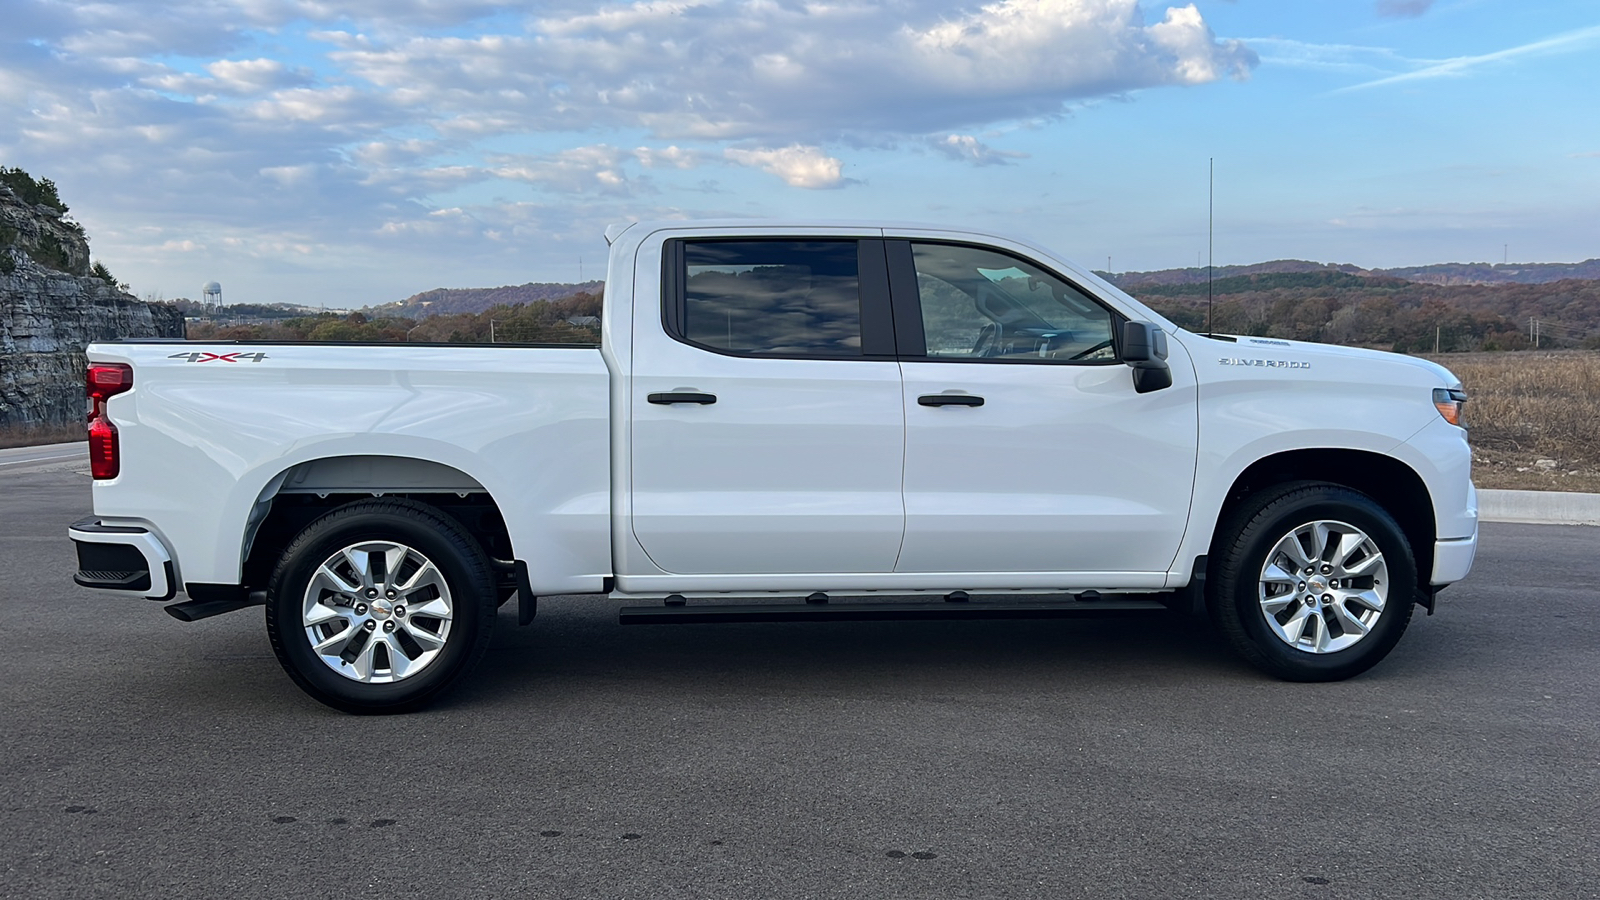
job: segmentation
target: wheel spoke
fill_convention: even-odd
[[[1335,577],[1351,577],[1371,574],[1374,569],[1383,565],[1383,555],[1372,552],[1351,565],[1339,565],[1335,567]]]
[[[352,584],[343,578],[328,564],[320,566],[313,577],[313,586],[323,587],[334,592],[353,596],[360,589],[358,585]]]
[[[1310,625],[1314,632],[1312,639],[1313,651],[1320,653],[1327,651],[1330,633],[1327,624],[1322,615],[1313,615],[1308,617]]]
[[[1311,565],[1312,559],[1306,554],[1297,532],[1292,532],[1277,544],[1276,550],[1281,552],[1300,568]]]
[[[434,586],[442,590],[445,584],[442,574],[431,561],[427,561],[403,584],[397,586],[397,590],[405,594],[409,594],[429,586]]]
[[[1358,617],[1351,614],[1349,610],[1345,608],[1343,601],[1337,601],[1326,606],[1340,623],[1346,633],[1354,633],[1360,635],[1365,635],[1372,629]]]
[[[341,552],[361,581],[357,589],[369,589],[374,587],[372,573],[370,568],[371,560],[371,554],[356,547],[350,547]]]
[[[1347,532],[1340,536],[1338,546],[1332,557],[1332,562],[1336,572],[1344,570],[1347,562],[1352,556],[1368,542],[1365,535],[1358,532]]]
[[[1265,598],[1261,600],[1262,609],[1268,616],[1274,616],[1298,598],[1293,592]]]
[[[1330,550],[1329,536],[1332,531],[1331,524],[1326,522],[1318,522],[1313,524],[1310,532],[1312,540],[1312,554],[1313,562],[1324,562],[1328,561]]]
[[[303,620],[306,626],[314,626],[333,619],[345,616],[348,612],[319,602],[314,604],[304,615]]]
[[[1263,572],[1260,580],[1265,583],[1285,584],[1292,585],[1298,584],[1301,579],[1295,574],[1287,571],[1275,563],[1269,563]]]
[[[1344,597],[1346,601],[1353,599],[1376,611],[1383,611],[1385,604],[1385,599],[1374,589],[1346,592]]]
[[[402,567],[410,552],[408,548],[396,545],[383,550],[382,557],[384,562],[385,574],[384,582],[392,587],[402,571]]]
[[[409,658],[393,635],[386,635],[384,639],[388,649],[388,656],[392,674],[395,680],[403,679],[415,668],[426,666],[431,659],[422,658],[420,662]]]
[[[369,681],[372,676],[375,649],[381,641],[368,639],[350,663],[350,667],[354,672],[357,678],[362,681]]]
[[[403,627],[405,632],[418,642],[424,651],[437,650],[444,646],[445,640],[439,635],[409,621],[406,621]]]
[[[338,645],[346,644],[355,632],[356,626],[352,623],[347,623],[345,628],[332,636],[314,643],[312,648],[320,655],[331,655],[338,657],[337,653],[329,653]]]
[[[1308,622],[1312,617],[1309,607],[1303,606],[1292,614],[1289,620],[1283,624],[1282,628],[1286,641],[1291,644],[1299,643],[1307,627]]]

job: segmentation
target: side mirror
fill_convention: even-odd
[[[1137,393],[1145,393],[1166,388],[1172,385],[1171,371],[1166,361],[1168,354],[1167,334],[1158,326],[1148,321],[1129,321],[1122,325],[1121,360],[1132,368],[1134,385]]]

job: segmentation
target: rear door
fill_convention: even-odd
[[[660,305],[641,297],[635,305],[633,361],[630,387],[632,526],[634,537],[655,565],[673,574],[892,573],[904,529],[901,481],[904,447],[904,418],[883,245],[877,238],[803,236],[782,238],[672,239],[663,245]],[[636,283],[654,283],[656,273],[645,272]]]
[[[1162,573],[1170,567],[1185,529],[1195,472],[1197,437],[1196,393],[1192,369],[1174,364],[1174,387],[1145,394],[1135,393],[1129,369],[1119,361],[1114,337],[1123,318],[1070,281],[1021,254],[991,247],[932,240],[887,240],[902,357],[907,438],[905,472],[906,534],[897,572]]]

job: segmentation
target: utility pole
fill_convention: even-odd
[[[495,321],[492,317],[490,320],[491,343],[496,342],[495,335]]]
[[[1440,338],[1441,326],[1436,325],[1435,355],[1438,355],[1440,351]]]

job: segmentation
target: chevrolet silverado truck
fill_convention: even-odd
[[[262,605],[271,645],[287,674],[316,700],[355,713],[416,709],[462,677],[484,654],[504,602],[528,625],[540,595],[588,594],[616,604],[624,624],[1208,614],[1223,639],[1253,666],[1289,681],[1336,681],[1366,671],[1395,647],[1418,604],[1432,612],[1437,591],[1467,575],[1476,552],[1477,516],[1460,382],[1442,366],[1402,355],[1273,339],[1188,333],[1090,272],[1035,245],[991,234],[943,228],[725,222],[614,225],[599,346],[131,341],[93,344],[87,352],[94,515],[69,527],[79,555],[78,585],[162,602],[181,621]]]

